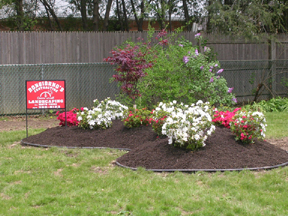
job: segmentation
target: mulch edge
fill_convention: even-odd
[[[288,165],[288,160],[287,162],[280,164],[272,166],[259,167],[247,168],[227,169],[148,169],[144,169],[148,171],[159,172],[177,172],[175,171],[192,173],[195,172],[201,172],[199,171],[206,172],[216,172],[235,171],[243,171],[245,170],[254,171],[269,170],[277,168],[284,167]],[[23,146],[28,146],[44,148],[50,148],[54,147],[59,148],[80,149],[113,149],[125,151],[129,151],[132,149],[124,148],[119,148],[99,147],[81,147],[61,146],[54,146],[37,144],[25,142],[22,139],[20,143]],[[130,169],[134,171],[138,171],[138,168],[132,167],[127,166],[123,165],[117,161],[118,157],[115,162],[116,165],[120,167]],[[288,151],[285,152],[288,153]]]

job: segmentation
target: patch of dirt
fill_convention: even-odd
[[[132,150],[117,159],[118,162],[126,166],[133,167],[143,167],[149,169],[225,169],[248,168],[272,166],[288,162],[288,156],[287,152],[277,146],[287,147],[286,139],[273,145],[266,141],[260,141],[256,140],[254,144],[250,145],[244,145],[234,140],[234,137],[229,129],[221,127],[217,127],[215,133],[210,136],[206,141],[206,146],[197,151],[193,152],[173,147],[172,145],[168,145],[168,139],[165,137],[159,139],[150,126],[143,126],[138,128],[128,129],[124,127],[123,122],[119,121],[113,121],[113,126],[105,130],[86,130],[76,127],[57,127],[49,128],[45,131],[39,134],[23,139],[24,142],[36,144],[55,146],[78,147],[101,147],[124,148]]]
[[[9,131],[26,130],[26,117],[24,116],[14,116],[12,117],[5,117],[5,120],[1,120],[0,123],[0,132],[5,131]],[[31,128],[35,128],[33,129],[40,128],[49,128],[58,126],[60,121],[55,118],[41,118],[37,116],[28,116],[28,129]]]
[[[288,137],[282,137],[284,138],[276,139],[267,139],[267,143],[268,142],[274,145],[287,151],[288,151]]]

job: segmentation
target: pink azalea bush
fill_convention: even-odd
[[[67,126],[78,126],[79,121],[77,119],[77,113],[78,109],[77,108],[73,108],[72,110],[66,112],[67,124]],[[60,121],[59,125],[64,126],[65,126],[65,112],[60,113],[60,111],[57,111],[56,114],[58,120],[60,120]]]
[[[218,111],[216,110],[214,115],[214,119],[211,121],[213,122],[217,125],[222,125],[227,128],[230,129],[230,124],[233,120],[233,118],[235,114],[238,110],[241,110],[241,108],[237,108],[232,111],[233,112],[228,111],[228,110],[224,112],[225,111]]]

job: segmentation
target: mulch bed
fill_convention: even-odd
[[[104,130],[86,130],[76,127],[58,127],[50,128],[39,134],[23,139],[22,142],[44,145],[53,146],[77,147],[81,148],[86,147],[103,147],[132,149],[128,153],[117,159],[117,162],[125,166],[132,167],[143,167],[147,169],[234,169],[273,166],[288,162],[288,156],[287,152],[265,141],[260,141],[256,140],[254,144],[250,145],[244,145],[235,141],[233,136],[229,129],[222,127],[217,127],[215,133],[210,136],[206,141],[206,146],[197,151],[193,152],[176,148],[168,144],[168,140],[166,137],[160,138],[153,132],[151,126],[143,126],[138,128],[128,129],[123,126],[123,122],[116,120],[111,128]]]

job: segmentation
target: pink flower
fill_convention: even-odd
[[[214,80],[212,76],[209,82],[212,83]]]
[[[222,73],[224,69],[219,69],[221,70],[218,70],[217,74],[218,74]]]
[[[237,103],[237,99],[236,98],[232,98],[232,101],[236,103]]]
[[[183,45],[181,44],[178,45],[181,47],[183,47]]]
[[[185,56],[183,57],[183,61],[186,65],[187,64],[189,60],[188,57],[189,56]]]
[[[159,36],[159,38],[167,35],[167,33],[164,28],[163,30],[162,28],[161,33],[160,31],[157,35],[158,38]]]
[[[204,66],[201,66],[200,69],[203,70]]]
[[[199,54],[197,48],[195,51],[195,55],[198,56]]]
[[[233,86],[232,88],[228,88],[228,92],[227,90],[228,93],[232,93],[232,92],[234,88]]]
[[[197,33],[195,36],[195,38],[197,38],[201,36],[201,33]]]
[[[82,107],[79,109],[82,111],[84,111],[84,108]]]

